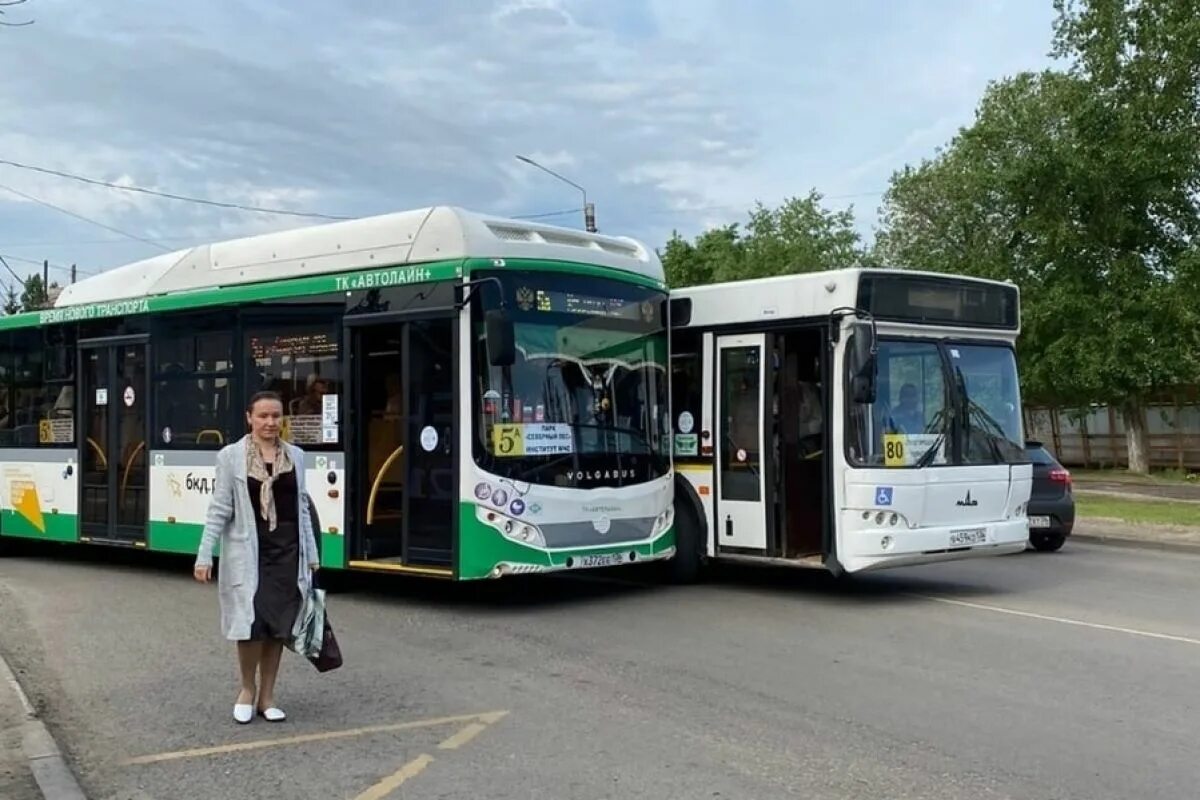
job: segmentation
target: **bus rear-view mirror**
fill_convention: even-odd
[[[859,321],[854,324],[851,341],[851,354],[852,360],[851,387],[854,403],[870,404],[876,401],[876,384],[877,368],[873,325],[869,322]]]
[[[486,312],[485,319],[485,325],[488,355],[490,365],[500,367],[511,366],[515,361],[515,337],[514,324],[506,312],[502,309],[497,309]]]

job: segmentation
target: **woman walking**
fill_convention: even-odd
[[[281,398],[271,391],[254,394],[246,410],[250,433],[218,452],[215,486],[194,569],[194,579],[206,583],[211,580],[214,546],[219,539],[221,566],[218,577],[221,629],[227,639],[236,641],[242,688],[234,704],[234,718],[240,724],[250,723],[255,712],[270,722],[282,722],[287,716],[275,703],[275,685],[283,649],[296,631],[302,601],[311,588],[311,573],[318,568],[317,546],[307,506],[303,450],[279,438],[283,409]]]

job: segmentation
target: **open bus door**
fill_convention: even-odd
[[[353,528],[349,565],[452,577],[457,526],[457,470],[456,335],[457,317],[417,318],[388,315],[389,319],[353,319],[350,336],[353,370],[352,421],[354,441]]]

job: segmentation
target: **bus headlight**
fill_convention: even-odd
[[[653,523],[651,531],[651,537],[657,536],[670,528],[673,523],[674,513],[673,505],[669,507],[656,517]]]
[[[524,544],[540,547],[546,547],[544,535],[536,525],[505,515],[493,510],[477,507],[477,519],[489,527],[499,532],[508,539]]]

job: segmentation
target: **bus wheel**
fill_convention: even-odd
[[[700,576],[703,566],[701,526],[691,503],[686,502],[676,503],[675,516],[676,540],[676,553],[666,564],[669,582],[679,584],[694,583]]]

